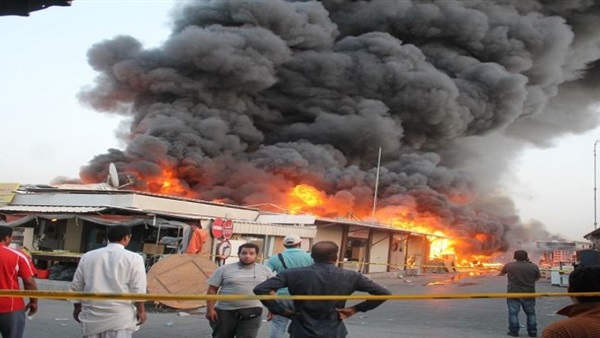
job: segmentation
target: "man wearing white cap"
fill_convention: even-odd
[[[285,236],[283,243],[286,249],[277,255],[271,256],[265,265],[277,273],[279,273],[287,269],[303,267],[312,265],[314,263],[310,254],[300,248],[301,246],[302,240],[298,235],[293,234]],[[272,318],[270,336],[270,338],[283,338],[287,329],[290,319],[283,316],[276,316],[270,313],[268,318]],[[290,300],[278,300],[279,304],[284,308],[293,309],[293,302]],[[277,290],[277,295],[289,295],[289,292],[287,288]]]

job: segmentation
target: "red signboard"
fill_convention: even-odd
[[[222,233],[223,237],[227,240],[231,238],[234,232],[234,228],[233,223],[231,220],[225,220],[222,225]]]
[[[214,238],[219,238],[223,236],[223,223],[224,223],[223,219],[219,218],[218,218],[214,220],[213,221],[211,227],[211,232]]]

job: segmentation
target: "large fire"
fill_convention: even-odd
[[[473,241],[484,243],[488,240],[488,235],[481,233],[476,234],[471,238],[463,238],[442,227],[434,216],[420,215],[414,216],[416,212],[405,205],[379,208],[375,210],[375,218],[377,223],[421,233],[426,234],[430,244],[429,259],[443,259],[451,256],[458,266],[464,266],[483,265],[490,260],[489,256],[482,255],[476,252],[468,252],[469,248],[473,247]],[[286,201],[273,201],[291,214],[311,214],[323,217],[342,217],[351,218],[367,221],[373,221],[372,206],[358,206],[345,199],[338,196],[332,196],[308,184],[298,184],[288,191]],[[141,177],[146,183],[148,190],[155,193],[166,194],[187,197],[195,197],[185,182],[179,179],[173,170],[164,167],[160,175]]]
[[[488,235],[479,232],[471,238],[462,238],[446,230],[442,231],[435,218],[431,216],[408,217],[409,214],[415,214],[403,206],[396,206],[377,209],[374,215],[378,223],[425,234],[429,234],[428,238],[430,246],[429,259],[441,259],[452,256],[457,266],[468,266],[479,265],[484,266],[490,260],[489,256],[467,251],[472,245],[473,241],[484,243],[488,240]],[[338,217],[351,215],[365,220],[373,217],[369,205],[358,209],[354,206],[351,213],[345,205],[335,204],[336,200],[325,193],[307,184],[299,184],[289,191],[286,209],[293,214],[305,213],[329,217],[333,214]]]

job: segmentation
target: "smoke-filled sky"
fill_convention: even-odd
[[[53,8],[35,13],[29,18],[0,17],[0,30],[15,32],[12,36],[0,35],[3,55],[0,111],[10,127],[3,135],[5,160],[18,166],[0,166],[0,180],[42,184],[58,176],[76,177],[81,166],[81,178],[88,183],[104,180],[109,161],[138,177],[138,189],[153,189],[152,180],[168,171],[194,196],[244,204],[281,203],[291,188],[300,183],[312,184],[340,209],[320,211],[335,216],[348,211],[365,217],[371,208],[378,148],[382,147],[382,166],[379,180],[378,217],[430,221],[461,236],[488,235],[487,243],[473,243],[479,250],[490,251],[518,246],[531,239],[548,238],[557,233],[577,241],[593,227],[592,172],[592,147],[597,133],[598,113],[593,109],[597,71],[593,64],[600,56],[599,10],[591,1],[373,1],[284,2],[280,1],[196,1],[169,14],[173,2],[90,2],[79,0],[70,8]]]

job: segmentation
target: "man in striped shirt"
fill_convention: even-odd
[[[12,239],[13,228],[5,226],[0,226],[0,289],[7,290],[20,290],[18,279],[20,277],[26,290],[37,290],[37,286],[33,277],[36,271],[28,257],[24,254],[9,247]],[[23,337],[24,330],[26,319],[26,315],[30,316],[36,313],[38,309],[37,299],[31,298],[26,305],[22,297],[0,297],[0,334],[5,338],[19,338]]]

